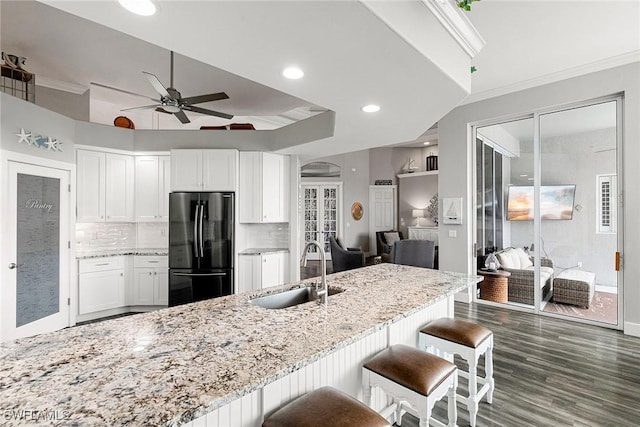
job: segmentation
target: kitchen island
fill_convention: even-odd
[[[35,416],[41,424],[72,425],[163,425],[252,426],[261,424],[263,417],[287,401],[323,385],[333,385],[354,396],[360,396],[360,371],[363,361],[389,345],[401,342],[416,345],[418,328],[433,318],[453,315],[453,294],[479,282],[480,277],[392,264],[382,264],[326,276],[328,285],[344,291],[329,297],[328,308],[315,301],[279,310],[261,308],[248,301],[256,296],[309,285],[314,279],[243,294],[230,296],[73,328],[7,343],[0,344],[0,414],[4,425],[34,424]]]

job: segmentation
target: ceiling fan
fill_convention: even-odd
[[[90,84],[132,95],[138,96],[150,99],[157,104],[128,108],[120,111],[129,111],[145,109],[154,109],[159,112],[172,114],[178,118],[182,124],[191,123],[184,111],[189,111],[229,119],[233,118],[233,115],[228,114],[195,106],[193,104],[205,103],[229,98],[227,94],[223,92],[195,96],[183,98],[178,90],[173,87],[174,52],[171,53],[170,87],[166,88],[154,74],[142,71],[150,83],[160,96],[160,99],[151,98],[144,95],[93,82]]]

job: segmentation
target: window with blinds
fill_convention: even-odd
[[[610,175],[598,175],[597,178],[597,233],[616,233],[616,216],[617,212],[616,193],[616,174]]]

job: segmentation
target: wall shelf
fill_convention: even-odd
[[[438,170],[435,170],[431,171],[419,171],[411,173],[405,173],[397,174],[397,178],[415,177],[418,176],[438,175]]]

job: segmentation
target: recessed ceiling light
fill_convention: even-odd
[[[520,177],[526,177],[529,175],[525,174],[520,174]]]
[[[143,16],[149,16],[154,15],[156,11],[156,7],[151,0],[117,0],[124,8],[133,13]]]
[[[427,141],[422,143],[424,144],[422,145],[428,145],[431,143]]]
[[[533,178],[528,178],[528,181],[532,181],[535,179]]]
[[[299,79],[303,77],[304,76],[304,72],[299,68],[295,67],[288,67],[283,70],[282,74],[285,78],[292,79]]]
[[[371,113],[376,112],[380,110],[380,106],[374,104],[370,104],[363,107],[362,106],[362,111],[364,112]]]

